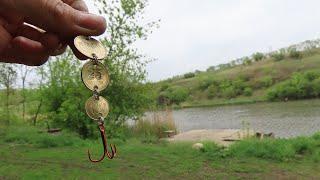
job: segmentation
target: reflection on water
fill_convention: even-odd
[[[250,123],[250,127],[257,131],[267,133],[274,132],[277,137],[291,137],[303,135],[311,135],[320,130],[320,100],[305,100],[307,101],[284,102],[268,103],[264,103],[244,105],[228,106],[204,108],[195,108],[176,110],[173,113],[174,120],[176,123],[180,132],[196,129],[239,129],[243,127],[243,122],[247,122]]]

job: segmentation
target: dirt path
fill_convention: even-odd
[[[200,129],[202,130],[193,130],[175,135],[174,137],[167,139],[171,142],[184,141],[198,142],[207,141],[212,141],[220,145],[227,146],[231,144],[233,142],[238,141],[244,138],[249,137],[254,135],[254,131],[252,130],[229,129],[213,129],[209,130],[205,129]]]

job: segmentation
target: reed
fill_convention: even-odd
[[[132,128],[134,134],[140,136],[146,137],[151,136],[158,138],[162,138],[167,136],[165,131],[172,131],[177,134],[177,128],[173,118],[173,114],[171,109],[167,109],[163,111],[160,111],[152,112],[145,116],[137,120]]]

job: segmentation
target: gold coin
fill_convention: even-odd
[[[100,96],[99,95],[99,99],[97,99],[94,97],[89,98],[86,103],[85,105],[85,109],[87,114],[90,118],[94,120],[98,120],[101,118],[106,118],[109,112],[109,106],[108,101],[104,98]]]
[[[86,87],[92,91],[97,90],[97,92],[99,92],[103,90],[108,86],[109,82],[109,76],[107,68],[101,63],[97,61],[90,61],[83,65],[83,67],[81,73],[82,80]]]
[[[107,51],[103,44],[97,40],[91,37],[81,36],[77,36],[74,40],[74,44],[78,51],[88,58],[93,59],[96,57],[99,60],[104,59],[107,55]]]

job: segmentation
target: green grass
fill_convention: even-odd
[[[320,70],[320,49],[313,49],[313,53],[304,52],[302,58],[298,59],[294,59],[287,57],[280,61],[275,61],[271,58],[262,60],[262,61],[252,63],[251,65],[239,65],[226,69],[209,72],[202,72],[191,78],[178,77],[155,83],[158,91],[165,85],[169,87],[181,87],[187,89],[189,92],[189,96],[179,107],[191,107],[216,106],[234,104],[244,104],[265,101],[267,101],[267,91],[282,82],[283,82],[291,77],[294,72],[304,72],[312,70]],[[201,83],[209,79],[222,80],[233,80],[240,77],[245,77],[246,81],[245,82],[249,87],[253,89],[253,94],[250,96],[244,96],[242,95],[231,98],[221,97],[219,98],[215,97],[210,99],[208,88],[201,89]],[[263,87],[261,84],[268,78],[273,80],[271,86]]]
[[[252,140],[248,140],[237,143],[228,149],[221,148],[211,142],[206,142],[203,150],[199,151],[191,148],[192,144],[188,143],[177,143],[171,144],[161,141],[158,143],[142,143],[140,139],[130,138],[126,142],[113,140],[112,142],[118,144],[118,156],[113,160],[106,160],[101,163],[95,164],[90,163],[87,158],[87,149],[91,150],[93,157],[99,157],[101,154],[101,145],[99,141],[84,141],[67,133],[60,135],[53,136],[40,134],[32,128],[16,126],[5,130],[0,127],[0,179],[200,179],[227,179],[267,179],[283,178],[290,179],[307,179],[320,177],[320,168],[319,164],[320,156],[320,133],[310,138],[300,138],[288,140],[266,140],[262,141]],[[57,142],[58,146],[38,146],[44,142],[37,142],[42,138]],[[75,143],[69,144],[62,143],[68,138]],[[15,136],[14,140],[7,141],[13,136]],[[28,136],[26,140],[24,136]]]

